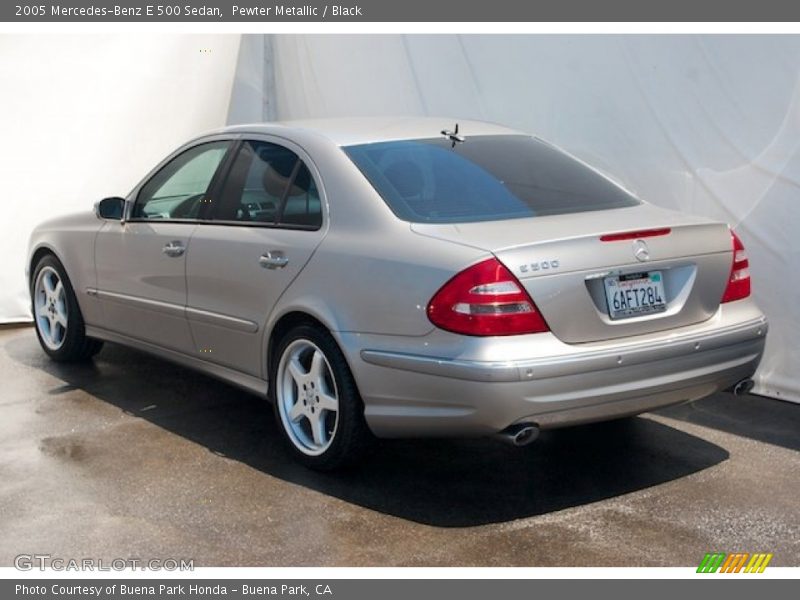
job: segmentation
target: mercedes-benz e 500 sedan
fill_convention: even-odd
[[[750,296],[748,261],[743,244],[727,225],[658,208],[641,201],[593,169],[541,139],[492,124],[434,119],[382,119],[293,122],[230,127],[192,140],[163,160],[126,198],[105,198],[91,211],[42,223],[32,234],[28,268],[37,335],[45,352],[56,360],[89,359],[104,340],[128,345],[213,375],[272,400],[280,428],[295,456],[310,467],[333,468],[356,459],[372,437],[497,435],[520,446],[534,439],[539,430],[620,417],[702,397],[736,385],[745,390],[762,354],[768,324]]]

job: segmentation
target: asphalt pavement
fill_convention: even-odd
[[[800,405],[760,397],[725,394],[631,419],[543,433],[537,442],[520,450],[491,439],[382,441],[361,467],[344,473],[317,474],[293,463],[279,439],[271,410],[264,401],[210,378],[135,351],[108,344],[91,364],[63,366],[46,359],[29,327],[0,329],[0,565],[10,567],[18,554],[46,553],[63,558],[191,558],[200,566],[696,566],[706,552],[773,552],[773,566],[800,566]]]

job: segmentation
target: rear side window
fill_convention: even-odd
[[[256,141],[245,141],[238,152],[222,191],[219,208],[213,216],[213,220],[276,224],[286,224],[309,228],[319,228],[322,221],[321,203],[317,187],[305,163],[291,150],[272,143]]]
[[[639,201],[610,181],[562,152],[532,137],[521,135],[467,137],[455,145],[447,139],[439,138],[383,142],[344,147],[345,151],[399,218],[410,222],[453,223],[510,219],[637,206]]]

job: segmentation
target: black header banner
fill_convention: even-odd
[[[755,3],[740,0],[672,0],[665,2],[638,0],[493,0],[482,2],[470,0],[361,0],[285,2],[269,0],[119,0],[106,1],[99,0],[15,0],[0,3],[0,21],[7,22],[240,22],[251,23],[290,22],[619,22],[775,22],[800,21],[800,3],[783,0],[764,0]]]

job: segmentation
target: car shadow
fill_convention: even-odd
[[[721,393],[695,402],[659,410],[658,413],[667,417],[729,433],[761,442],[779,446],[800,452],[800,406],[790,402],[751,394],[740,396],[736,396],[730,393]]]
[[[552,512],[640,490],[695,473],[726,460],[728,452],[707,441],[644,417],[542,433],[537,442],[525,448],[513,448],[493,439],[380,441],[363,464],[354,469],[333,473],[316,473],[296,464],[282,443],[271,409],[265,401],[204,375],[120,346],[109,344],[88,364],[57,364],[45,358],[32,333],[9,340],[4,347],[13,360],[43,370],[65,382],[49,392],[54,395],[77,389],[205,447],[215,454],[247,464],[258,471],[382,513],[438,527],[461,527],[503,522]]]

